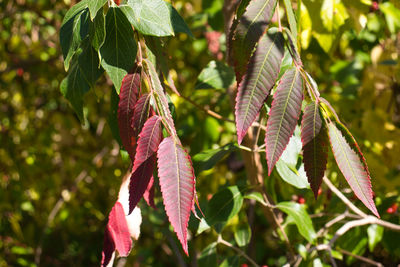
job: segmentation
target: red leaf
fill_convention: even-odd
[[[158,171],[165,209],[169,219],[182,245],[184,251],[188,256],[187,235],[187,230],[190,213],[194,201],[195,179],[190,157],[180,144],[179,141],[170,136],[164,139],[161,143],[157,152],[158,160]]]
[[[266,145],[266,152],[268,167],[268,175],[270,175],[273,168],[285,149],[295,129],[301,110],[301,105],[303,97],[303,86],[300,72],[297,68],[293,67],[287,70],[281,79],[274,96],[267,124],[265,141]]]
[[[323,128],[322,121],[319,110],[319,105],[313,100],[311,103],[306,106],[303,117],[301,131],[303,154],[303,159],[305,171],[312,190],[313,190],[315,198],[317,198],[319,190],[326,167],[328,150],[328,136],[325,128]]]
[[[276,31],[267,33],[261,38],[256,50],[251,58],[245,75],[238,88],[238,92],[236,98],[235,114],[238,139],[238,143],[240,144],[247,131],[258,115],[259,111],[274,85],[279,73],[281,62],[283,57],[284,47],[283,45],[284,41],[282,33]]]
[[[161,127],[161,118],[156,115],[148,119],[144,125],[141,133],[140,133],[137,147],[135,160],[133,165],[132,174],[130,179],[129,190],[129,215],[142,197],[148,186],[148,184],[152,175],[155,164],[155,154],[161,141],[162,136]]]
[[[132,242],[128,226],[123,207],[121,203],[117,201],[111,211],[109,215],[109,220],[105,231],[104,244],[102,255],[102,266],[106,266],[112,258],[112,254],[116,249],[120,256],[124,257],[128,256],[130,251],[132,247]]]
[[[139,135],[142,129],[144,124],[148,118],[149,117],[150,109],[150,103],[151,95],[146,93],[141,96],[137,102],[134,107],[134,111],[133,116],[131,128],[132,126],[134,131],[135,136]]]
[[[248,61],[256,44],[264,33],[270,22],[276,6],[277,0],[251,0],[242,16],[239,18],[238,22],[233,24],[237,27],[234,29],[233,37],[231,43],[231,51],[236,73],[237,82],[239,83],[245,72]]]
[[[373,195],[370,177],[365,160],[360,151],[357,144],[352,136],[349,136],[349,132],[339,130],[333,122],[328,124],[330,142],[334,156],[339,168],[355,194],[364,204],[370,210],[379,218],[379,215],[373,200]],[[348,144],[349,140],[353,148]],[[344,127],[342,124],[340,128]]]
[[[156,209],[156,207],[154,201],[154,192],[155,188],[154,183],[154,178],[152,175],[151,177],[145,192],[144,191],[143,197],[147,204],[151,207],[155,209]]]
[[[134,68],[133,72],[126,75],[122,82],[119,98],[120,96],[118,111],[118,123],[122,144],[130,156],[132,161],[134,160],[136,140],[136,136],[135,136],[131,121],[132,121],[135,106],[140,89],[141,81],[141,68],[136,65]]]

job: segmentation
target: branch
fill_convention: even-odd
[[[217,242],[218,244],[222,244],[236,251],[239,255],[244,257],[245,258],[254,266],[260,267],[259,266],[259,265],[244,252],[240,249],[234,246],[228,242],[226,241],[219,235]]]

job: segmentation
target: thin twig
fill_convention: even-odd
[[[259,265],[245,253],[245,252],[238,248],[234,246],[228,242],[221,238],[223,237],[219,236],[217,242],[217,243],[222,244],[234,250],[239,254],[245,258],[254,266],[258,267],[261,265]]]
[[[370,259],[359,255],[354,254],[350,252],[339,248],[338,251],[346,255],[356,258],[369,264],[374,265],[379,267],[383,267],[384,265],[381,263]]]

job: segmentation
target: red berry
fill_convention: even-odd
[[[318,196],[321,195],[322,191],[322,189],[320,187],[318,190],[318,194],[317,192]]]
[[[397,203],[395,203],[391,205],[386,211],[387,213],[392,214],[393,214],[397,211],[398,207]]]
[[[306,202],[304,198],[305,197],[299,196],[297,202],[300,204],[304,204]]]
[[[372,2],[371,6],[370,7],[371,12],[374,12],[379,10],[379,6],[378,2]]]
[[[18,68],[17,71],[17,76],[22,77],[22,76],[24,73],[24,72],[23,68]]]
[[[245,263],[241,264],[241,267],[247,267],[249,266]]]

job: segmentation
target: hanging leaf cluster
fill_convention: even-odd
[[[327,163],[329,142],[338,166],[355,194],[375,215],[379,216],[374,203],[369,171],[365,159],[354,138],[344,125],[340,121],[330,104],[320,96],[315,82],[303,67],[297,47],[297,27],[292,8],[289,1],[285,1],[290,29],[280,26],[276,28],[271,26],[271,19],[276,9],[278,0],[256,0],[248,1],[242,0],[238,7],[235,18],[230,30],[229,51],[235,71],[238,84],[235,109],[237,134],[239,144],[243,141],[248,130],[259,115],[261,109],[273,92],[272,101],[268,115],[265,138],[266,154],[269,176],[287,146],[301,117],[301,133],[304,168],[312,190],[317,197]],[[290,55],[292,63],[288,66],[282,63],[286,52]]]
[[[182,145],[176,131],[169,107],[168,99],[156,68],[160,68],[163,75],[168,72],[164,58],[153,58],[161,57],[163,53],[153,53],[152,48],[156,45],[158,50],[162,49],[159,41],[149,36],[172,36],[181,31],[191,36],[190,30],[171,4],[162,0],[149,1],[129,0],[122,3],[114,1],[111,6],[106,5],[107,0],[83,0],[71,8],[65,16],[61,30],[60,38],[64,59],[65,68],[69,73],[61,85],[61,91],[70,102],[80,120],[84,122],[83,97],[105,70],[119,96],[117,117],[118,121],[119,135],[123,147],[128,153],[132,163],[131,173],[126,182],[129,193],[128,208],[124,210],[122,200],[118,200],[110,212],[109,219],[105,232],[102,265],[107,266],[113,259],[116,250],[120,256],[127,256],[132,246],[131,235],[127,219],[134,210],[142,197],[150,206],[154,207],[154,191],[155,179],[154,172],[158,167],[158,177],[166,213],[186,254],[188,255],[187,230],[190,213],[195,211],[195,178],[190,156]],[[169,78],[169,86],[176,89]],[[155,62],[163,62],[163,66],[158,66]]]

